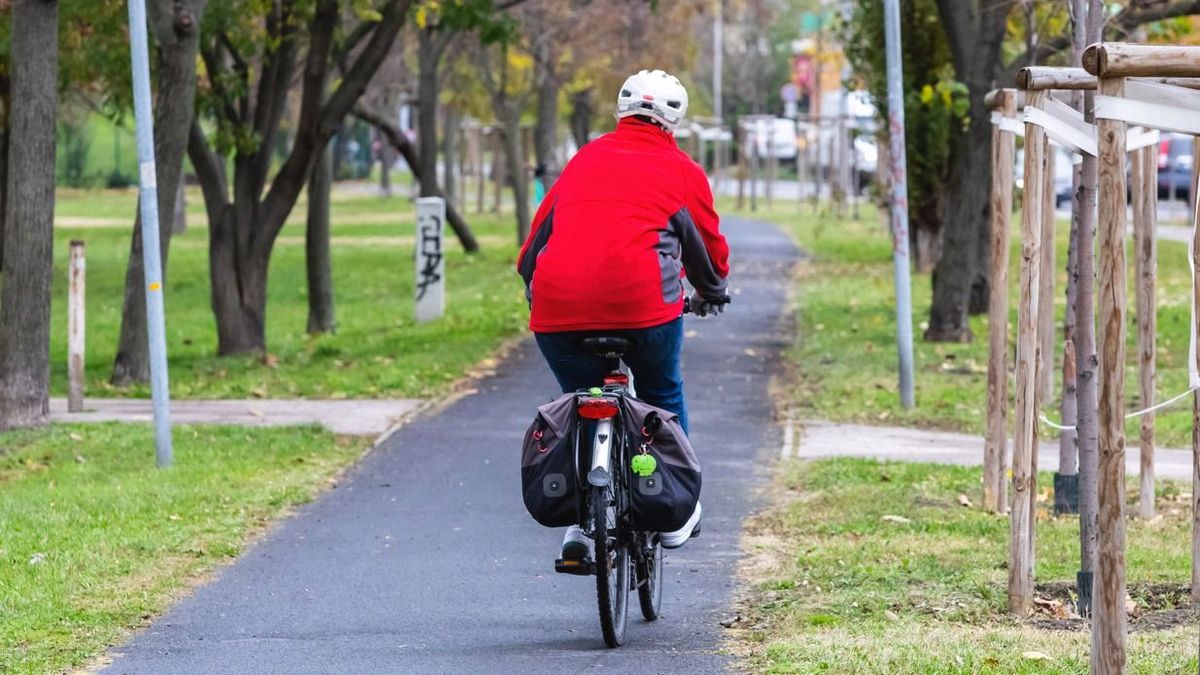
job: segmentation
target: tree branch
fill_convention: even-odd
[[[197,119],[193,119],[189,131],[187,153],[201,186],[209,219],[214,222],[228,203],[228,192],[223,163],[210,147]]]
[[[272,244],[306,181],[317,153],[322,150],[343,119],[359,99],[391,48],[397,35],[404,24],[413,0],[389,0],[382,12],[382,16],[365,47],[360,51],[339,85],[313,118],[305,118],[298,132],[291,152],[278,173],[263,203],[263,220],[265,229],[261,244],[268,246]],[[306,69],[314,68],[311,49]],[[329,49],[327,45],[323,48],[327,66]],[[313,34],[320,32],[321,28],[314,26],[310,29]]]
[[[1119,40],[1125,38],[1136,28],[1147,23],[1194,14],[1200,13],[1200,0],[1151,0],[1146,3],[1135,3],[1127,6],[1109,20],[1105,32],[1105,38]],[[1006,69],[1011,70],[1029,65],[1035,60],[1040,63],[1059,52],[1072,46],[1072,35],[1068,33],[1045,40],[1032,50],[1028,50],[1014,59]]]
[[[405,160],[417,181],[421,181],[419,153],[402,131],[382,113],[367,106],[361,101],[354,106],[353,115],[378,129]],[[447,221],[458,237],[466,252],[471,253],[478,251],[479,246],[469,228],[451,202],[447,199],[446,208]],[[437,196],[446,198],[439,186]]]

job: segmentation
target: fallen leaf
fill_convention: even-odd
[[[257,417],[264,417],[265,413],[259,409],[249,409],[248,412],[249,415]]]
[[[262,358],[262,364],[270,368],[276,368],[279,362],[279,358],[275,354],[265,353]]]
[[[75,462],[81,464],[86,462],[86,458],[84,456],[80,455],[76,455],[74,459],[75,459]]]
[[[721,625],[726,628],[730,628],[742,620],[740,614],[720,621]]]
[[[685,339],[686,338],[692,338],[696,337],[698,333],[697,332],[696,330],[687,330],[684,334]]]
[[[34,566],[38,565],[44,562],[46,554],[41,552],[33,553],[28,562],[29,565]]]
[[[83,441],[84,437],[80,434],[75,432],[69,434],[70,440],[78,442]]]
[[[900,524],[904,524],[911,523],[911,519],[902,516],[889,514],[882,516],[881,520]]]
[[[1136,601],[1127,596],[1125,602],[1125,610],[1128,615],[1137,617],[1140,613],[1140,608]]]
[[[896,613],[889,609],[884,611],[884,616],[890,621],[898,621],[899,617]]]
[[[1037,651],[1027,651],[1022,653],[1022,656],[1027,659],[1034,660],[1051,660],[1051,657],[1047,654]]]
[[[957,500],[960,505],[964,507],[971,507],[972,503],[968,496],[964,494],[958,494]]]
[[[747,348],[745,349],[744,350],[744,354],[748,356],[754,357],[757,356],[757,351],[751,348]]]
[[[176,521],[180,520],[180,516],[177,514],[169,514],[168,519],[172,521]]]

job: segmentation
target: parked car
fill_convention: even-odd
[[[1158,160],[1158,195],[1160,199],[1176,199],[1185,201],[1189,200],[1192,187],[1192,176],[1195,159],[1193,140],[1191,136],[1174,133],[1165,133],[1160,142]]]

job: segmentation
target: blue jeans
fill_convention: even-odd
[[[564,393],[600,385],[607,373],[606,360],[584,349],[579,343],[585,337],[610,336],[628,339],[633,344],[622,359],[631,369],[638,398],[648,403],[677,414],[684,432],[688,431],[688,419],[684,397],[680,362],[683,334],[683,319],[681,318],[651,328],[635,329],[539,333],[535,335],[537,344]]]

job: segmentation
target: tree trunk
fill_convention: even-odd
[[[528,236],[530,227],[530,210],[527,180],[522,162],[522,142],[520,124],[520,110],[510,104],[503,112],[503,128],[502,140],[504,148],[506,171],[509,177],[514,197],[518,245],[522,245]]]
[[[988,267],[990,263],[990,243],[985,231],[988,221],[988,201],[978,196],[988,194],[991,182],[990,136],[990,117],[983,101],[989,84],[971,89],[971,122],[967,132],[958,137],[952,149],[951,166],[974,168],[952,172],[947,191],[945,219],[942,231],[942,251],[933,273],[933,294],[928,327],[924,336],[925,340],[936,342],[969,342],[973,338],[968,321],[971,298],[982,291],[982,307],[986,309]],[[983,251],[987,252],[988,263],[981,265],[980,256]]]
[[[9,124],[7,86],[6,82],[0,82],[0,88],[4,89],[0,94],[0,283],[2,283],[5,227],[8,166],[9,140],[8,126]]]
[[[395,151],[383,133],[377,130],[376,132],[379,138],[380,144],[379,155],[380,153],[380,187],[382,195],[389,198],[393,195],[393,191],[391,177],[391,172],[396,156]]]
[[[227,208],[218,223],[210,223],[213,234],[210,238],[210,271],[213,309],[218,329],[218,355],[265,352],[265,313],[267,272],[269,259],[256,254],[245,245],[239,242],[236,231],[240,225],[237,221],[254,217],[244,205],[235,204]]]
[[[309,310],[307,324],[307,333],[312,334],[336,332],[332,275],[331,271],[330,212],[330,194],[332,179],[332,152],[327,148],[315,165],[308,186],[308,213],[305,239]]]
[[[1077,249],[1078,272],[1076,313],[1077,441],[1079,452],[1078,472],[1081,562],[1078,578],[1079,613],[1085,617],[1091,614],[1092,584],[1097,558],[1098,482],[1099,462],[1099,397],[1097,373],[1099,363],[1096,349],[1095,296],[1095,255],[1096,217],[1098,166],[1096,158],[1085,154],[1082,158],[1080,188],[1076,193],[1074,207],[1080,215]],[[1096,0],[1087,0],[1087,13],[1085,45],[1099,40],[1103,20],[1104,4]],[[1094,123],[1094,92],[1084,92],[1084,115],[1088,123]]]
[[[581,148],[589,141],[591,120],[593,115],[592,88],[576,91],[571,97],[572,109],[570,121],[572,134],[577,148]]]
[[[933,293],[926,341],[966,342],[972,338],[967,318],[971,311],[986,311],[990,260],[988,201],[979,197],[988,194],[991,181],[991,123],[984,97],[991,88],[998,70],[1008,15],[1014,0],[965,1],[959,0],[936,0],[939,17],[944,25],[955,67],[956,78],[967,86],[970,101],[969,126],[965,132],[956,135],[951,152],[951,166],[957,167],[946,190],[946,205],[941,256],[933,274]]]
[[[554,52],[551,40],[541,40],[535,52],[536,92],[537,100],[534,139],[535,163],[544,168],[543,181],[545,189],[549,190],[560,172],[557,161],[558,131],[559,118],[558,113],[558,102],[561,84],[554,68],[557,56]]]
[[[150,20],[155,39],[158,70],[158,91],[154,113],[156,167],[160,221],[160,249],[165,283],[169,246],[174,227],[177,193],[181,186],[182,170],[193,115],[196,84],[196,61],[199,43],[199,25],[207,0],[156,0],[149,4]],[[113,385],[122,386],[149,380],[146,314],[140,208],[135,220],[126,272],[121,329],[111,379]]]
[[[418,146],[420,166],[420,197],[436,196],[438,190],[438,180],[437,163],[438,151],[436,117],[438,102],[438,70],[436,41],[437,37],[432,28],[426,28],[419,31],[418,52],[418,82],[417,105]]]
[[[58,39],[58,5],[56,0],[17,0],[12,7],[10,57],[12,77],[11,142],[9,158],[8,213],[4,235],[8,257],[0,291],[0,429],[42,425],[48,416],[51,285],[53,269],[53,219],[55,199],[55,156],[57,101]]]
[[[187,204],[186,200],[185,183],[181,172],[181,174],[176,193],[176,198],[174,203],[172,221],[172,229],[174,235],[185,233],[187,228],[186,215],[186,208]]]
[[[458,110],[451,106],[446,106],[444,110],[443,151],[443,192],[448,203],[457,206],[461,206],[457,176],[456,166],[458,162],[459,148],[458,143],[460,132],[460,115]]]

